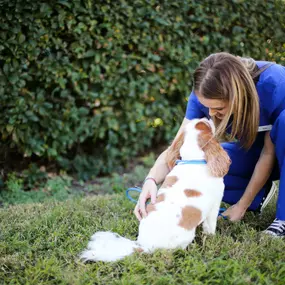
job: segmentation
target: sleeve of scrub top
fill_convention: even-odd
[[[189,97],[189,98],[186,111],[185,118],[189,119],[189,120],[197,118],[202,118],[205,116],[200,107],[201,104],[198,101],[197,97],[193,91],[192,91]]]

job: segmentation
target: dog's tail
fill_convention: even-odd
[[[115,233],[109,232],[97,232],[92,236],[87,248],[79,257],[84,261],[101,261],[110,262],[118,260],[130,255],[137,251],[140,252],[144,251],[137,243],[136,241],[132,241],[126,238],[122,237]]]

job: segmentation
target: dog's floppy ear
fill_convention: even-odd
[[[211,174],[216,177],[224,177],[228,173],[231,161],[227,153],[221,146],[218,141],[214,138],[211,127],[207,122],[198,122],[195,127],[200,131],[198,138],[198,143],[199,147],[203,150],[205,154],[205,158],[207,162],[207,165]]]
[[[176,160],[180,159],[180,149],[182,146],[184,142],[185,132],[183,129],[180,134],[176,137],[170,146],[167,151],[166,160],[169,168],[172,169],[175,165]]]

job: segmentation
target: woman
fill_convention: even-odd
[[[225,190],[223,201],[232,205],[223,214],[233,221],[241,220],[247,210],[257,211],[267,195],[273,180],[280,179],[276,218],[265,232],[277,236],[285,236],[285,119],[285,68],[278,64],[237,57],[227,53],[217,53],[211,55],[202,61],[194,73],[194,87],[189,99],[185,117],[179,130],[177,136],[185,124],[193,118],[210,117],[214,120],[217,130],[216,136],[222,138],[226,132],[230,140],[235,142],[221,143],[231,158],[232,162],[229,172],[225,178]],[[151,198],[151,202],[155,203],[158,184],[162,182],[169,171],[168,167],[165,161],[166,150],[158,158],[148,174],[134,212],[138,219],[147,215],[145,208],[146,199]]]

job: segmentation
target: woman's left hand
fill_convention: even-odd
[[[247,208],[242,205],[238,203],[237,203],[228,208],[225,212],[222,213],[222,215],[226,217],[231,221],[237,221],[241,220],[244,216],[246,212]]]

